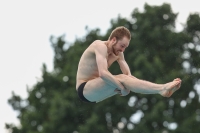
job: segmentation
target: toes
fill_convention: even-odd
[[[181,82],[180,81],[178,82],[174,85],[172,90],[173,92],[173,93],[179,89],[181,85]]]
[[[181,79],[180,78],[176,78],[176,79],[173,80],[175,81],[181,81]]]

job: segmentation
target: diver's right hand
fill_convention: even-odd
[[[130,92],[130,90],[125,88],[126,89],[121,90],[121,96],[125,96],[129,94]]]
[[[126,89],[126,88],[122,90],[119,90],[117,87],[114,91],[118,94],[122,96],[125,96],[129,94],[130,92],[130,90]]]

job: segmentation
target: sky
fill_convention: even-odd
[[[44,62],[47,66],[47,70],[50,71],[53,69],[53,58],[54,54],[49,39],[51,35],[58,37],[64,34],[67,42],[72,43],[77,38],[81,38],[86,34],[85,28],[87,25],[89,29],[99,28],[103,35],[110,26],[110,20],[117,18],[118,15],[128,18],[133,10],[137,8],[142,12],[145,2],[151,5],[161,5],[165,2],[170,4],[174,13],[179,13],[177,20],[177,29],[179,32],[182,28],[180,23],[185,23],[189,14],[196,12],[200,13],[200,9],[198,5],[198,0],[181,1],[175,0],[142,0],[138,1],[134,0],[109,0],[105,1],[89,0],[35,0],[0,0],[0,77],[0,105],[1,109],[0,118],[0,133],[8,133],[5,129],[5,123],[13,123],[18,125],[19,121],[16,119],[17,114],[6,101],[12,96],[12,91],[23,98],[27,97],[26,87],[31,87],[36,83],[41,76],[41,69]]]

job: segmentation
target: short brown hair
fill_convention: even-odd
[[[115,38],[119,40],[122,39],[123,37],[127,37],[130,41],[131,40],[131,36],[130,32],[127,28],[123,26],[120,26],[116,28],[111,32],[109,39],[110,40],[114,38],[115,37],[117,37]]]

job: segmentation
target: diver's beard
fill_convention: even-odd
[[[113,46],[112,49],[113,52],[117,57],[118,53],[114,48]]]
[[[114,46],[116,46],[117,42],[112,46],[112,49],[113,53],[117,56],[118,55],[116,50],[115,50]]]

